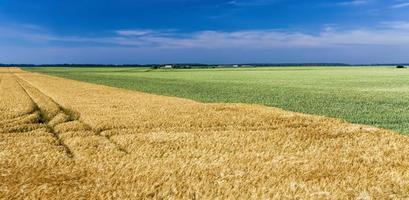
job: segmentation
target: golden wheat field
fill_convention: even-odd
[[[409,137],[392,132],[367,126],[350,124],[340,120],[283,111],[279,109],[255,105],[233,104],[206,104],[184,99],[160,96],[97,85],[32,73],[25,72],[17,68],[0,68],[0,199],[140,199],[144,198],[165,199],[366,199],[398,199],[409,198]]]

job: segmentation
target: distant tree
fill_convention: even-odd
[[[399,65],[395,67],[401,69],[404,68],[406,67],[402,65]]]

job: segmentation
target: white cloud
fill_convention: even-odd
[[[368,3],[368,0],[353,0],[351,1],[340,2],[336,4],[338,5],[341,6],[349,6],[362,5]]]
[[[383,45],[394,46],[409,45],[409,34],[406,33],[409,29],[409,22],[401,21],[393,22],[382,22],[375,28],[363,28],[342,30],[341,28],[325,28],[315,33],[295,32],[276,30],[257,30],[219,31],[207,30],[188,33],[183,33],[175,31],[164,30],[160,31],[139,29],[133,30],[119,30],[114,32],[111,36],[101,37],[65,36],[61,36],[42,29],[22,27],[8,27],[0,26],[0,44],[4,41],[17,40],[35,43],[45,43],[51,46],[59,43],[68,43],[72,46],[124,46],[140,48],[181,49],[185,48],[204,49],[234,49],[238,48],[257,49],[301,48],[312,48],[367,45]]]
[[[116,31],[117,34],[123,36],[141,36],[151,34],[155,32],[153,30],[145,29],[139,29],[137,30],[120,30]]]
[[[47,40],[51,39],[52,35],[51,35],[42,27],[35,25],[28,24],[18,25],[3,24],[1,25],[0,26],[0,38],[6,39],[10,39],[17,38],[26,40],[31,41],[40,41]]]
[[[406,3],[402,3],[396,4],[391,6],[390,8],[397,9],[402,8],[409,7],[409,2],[404,2]]]
[[[382,22],[381,24],[385,26],[387,28],[400,30],[404,31],[406,31],[404,30],[409,31],[409,21],[391,21],[387,22]]]
[[[111,36],[101,37],[63,36],[56,34],[41,28],[31,28],[14,26],[10,27],[0,26],[0,62],[18,63],[150,63],[191,62],[219,63],[254,62],[337,62],[360,63],[380,63],[407,62],[407,53],[409,49],[409,37],[408,33],[409,22],[401,21],[383,22],[373,28],[343,29],[339,26],[329,25],[313,34],[302,32],[293,32],[278,30],[263,30],[215,31],[209,30],[187,33],[151,30],[139,33],[140,30],[113,31]],[[2,45],[19,39],[18,45]]]
[[[383,22],[379,28],[373,29],[366,29],[366,28],[347,30],[343,30],[327,28],[314,34],[309,34],[301,32],[290,32],[274,30],[247,30],[227,32],[223,31],[201,31],[192,33],[169,36],[163,36],[155,34],[149,34],[141,36],[134,36],[122,37],[111,40],[110,43],[127,46],[151,46],[161,48],[202,48],[207,49],[230,48],[251,48],[255,49],[282,48],[307,48],[337,46],[364,45],[409,45],[409,36],[406,31],[409,26],[409,22]]]

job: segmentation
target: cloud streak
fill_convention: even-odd
[[[113,44],[127,46],[147,46],[161,48],[203,48],[207,49],[228,48],[254,48],[258,49],[279,48],[310,48],[319,47],[340,46],[363,45],[409,45],[409,35],[406,33],[409,28],[409,22],[399,21],[394,22],[386,22],[380,23],[379,27],[371,29],[365,28],[346,30],[335,30],[326,28],[316,33],[311,34],[300,32],[293,32],[274,30],[244,30],[228,32],[224,31],[215,31],[209,30],[190,33],[179,33],[175,32],[169,35],[163,32],[150,30],[141,32],[149,34],[139,34],[140,30],[130,30],[117,32],[119,37],[111,38],[104,41]],[[134,32],[138,34],[129,34]]]
[[[165,30],[150,30],[140,29],[120,30],[114,31],[111,36],[103,37],[60,36],[48,32],[41,29],[19,28],[0,28],[0,41],[12,38],[34,43],[70,43],[75,46],[87,45],[96,46],[100,45],[123,46],[142,48],[159,48],[166,49],[184,48],[207,49],[249,48],[254,49],[289,48],[311,48],[362,45],[385,45],[389,46],[398,45],[409,45],[409,36],[407,32],[409,29],[409,22],[401,21],[396,21],[392,22],[383,22],[379,24],[379,27],[371,29],[365,28],[342,30],[325,28],[313,34],[301,32],[293,32],[274,30],[242,30],[229,32],[208,30],[187,33]]]
[[[396,9],[409,7],[409,2],[404,2],[406,3],[401,3],[390,6],[392,7],[389,8]]]
[[[354,0],[352,1],[348,1],[336,3],[336,5],[341,6],[353,6],[366,4],[370,1],[366,0]]]
[[[300,62],[367,62],[371,61],[382,62],[403,62],[407,57],[406,53],[409,45],[409,21],[380,22],[376,27],[370,28],[345,29],[339,28],[325,28],[314,33],[284,31],[271,29],[255,30],[222,31],[208,30],[193,32],[182,32],[175,30],[125,29],[111,31],[110,35],[103,37],[62,36],[54,33],[44,28],[33,26],[0,26],[0,60],[12,62],[33,61],[40,64],[43,60],[53,62],[67,62],[114,63],[185,62]],[[18,44],[6,44],[10,41],[19,41]]]

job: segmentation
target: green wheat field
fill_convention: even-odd
[[[275,67],[226,69],[162,69],[154,70],[146,68],[68,68],[54,67],[56,68],[23,68],[28,71],[37,72],[83,81],[162,95],[187,98],[203,102],[245,103],[258,104],[282,108],[286,110],[339,118],[355,123],[371,125],[394,130],[409,135],[409,69],[397,69],[393,67]]]

